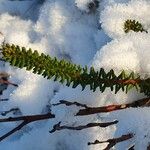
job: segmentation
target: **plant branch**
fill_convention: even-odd
[[[2,51],[2,58],[8,62],[13,66],[15,66],[21,68],[25,67],[27,71],[28,70],[32,70],[33,73],[41,75],[45,78],[50,79],[54,76],[54,81],[58,81],[61,83],[65,83],[67,87],[68,86],[72,86],[72,88],[76,88],[79,84],[82,88],[82,90],[84,90],[86,86],[90,86],[90,89],[94,92],[98,87],[102,93],[103,92],[104,92],[106,88],[109,88],[116,93],[120,90],[127,92],[133,88],[137,88],[138,92],[143,93],[147,96],[149,96],[150,94],[150,78],[145,79],[141,78],[138,74],[133,72],[129,73],[124,71],[124,70],[118,75],[117,76],[112,68],[109,72],[107,72],[102,68],[101,67],[99,71],[96,71],[93,67],[87,68],[87,66],[83,67],[79,65],[73,64],[65,60],[58,60],[57,58],[53,58],[48,55],[43,54],[39,54],[36,50],[33,53],[31,49],[27,50],[26,48],[17,46],[15,45],[11,45],[3,43],[0,50]]]
[[[0,84],[4,84],[11,85],[18,87],[18,85],[7,80],[5,80],[1,78],[0,80]]]
[[[0,72],[0,84],[4,84],[9,85],[18,86],[18,85],[9,81],[8,82],[9,74],[5,72]]]
[[[81,130],[93,127],[102,127],[102,128],[110,126],[118,123],[118,121],[116,120],[112,122],[100,123],[90,123],[86,125],[77,126],[77,127],[64,126],[60,126],[61,122],[57,123],[59,124],[54,125],[52,130],[48,132],[52,133],[56,131],[67,129],[70,130]]]
[[[88,145],[92,145],[105,143],[109,143],[105,149],[103,150],[109,150],[114,146],[119,143],[130,139],[133,138],[133,134],[132,133],[128,133],[130,134],[122,135],[121,137],[105,140],[107,141],[101,141],[97,140],[94,142],[93,143],[89,142]]]
[[[124,29],[125,33],[127,33],[131,31],[138,32],[144,32],[148,33],[148,31],[144,29],[142,24],[139,22],[135,20],[129,20],[129,19],[125,21],[124,25]]]
[[[148,107],[150,104],[150,97],[146,98],[140,99],[131,103],[118,105],[111,105],[100,107],[89,107],[85,109],[80,109],[76,115],[77,116],[92,115],[90,114],[105,113],[110,112],[118,110],[120,110],[132,107],[134,108],[137,107],[145,107],[143,106]]]
[[[18,126],[13,129],[7,133],[0,137],[0,141],[4,140],[6,138],[16,132],[21,129],[28,124],[32,122],[39,121],[39,120],[43,120],[52,118],[56,118],[54,117],[56,116],[50,113],[46,113],[48,114],[36,115],[26,116],[16,117],[12,117],[1,119],[0,118],[0,122],[11,122],[18,121],[22,121],[22,123]]]
[[[83,104],[76,102],[71,102],[64,100],[60,100],[59,103],[53,104],[53,106],[63,105],[63,104],[67,106],[69,106],[74,105],[79,107],[83,107],[87,109],[89,108],[91,108],[86,105],[87,104]]]

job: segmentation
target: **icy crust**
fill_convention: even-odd
[[[149,30],[150,22],[150,1],[146,0],[132,0],[127,3],[115,3],[109,6],[109,4],[102,12],[100,18],[100,22],[102,23],[102,27],[109,36],[114,39],[117,38],[127,35],[126,34],[124,31],[124,22],[129,19],[139,21],[143,26],[146,30]]]

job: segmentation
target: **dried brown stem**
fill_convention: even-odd
[[[18,87],[18,85],[14,83],[9,82],[11,81],[5,80],[1,78],[0,80],[0,84],[4,84],[11,85]]]
[[[76,116],[81,116],[94,114],[101,113],[105,113],[114,111],[128,108],[133,107],[133,108],[138,107],[146,107],[150,106],[150,97],[146,98],[145,98],[132,102],[132,103],[117,105],[111,105],[100,107],[89,107],[85,109],[80,109],[78,113],[77,112]]]
[[[25,122],[23,122],[18,126],[13,129],[7,133],[0,137],[0,141],[1,141],[8,137],[22,128],[26,125],[28,124],[28,123],[24,121]]]
[[[87,108],[87,109],[89,108],[91,108],[86,105],[87,104],[83,104],[76,102],[71,102],[64,100],[60,100],[59,103],[53,104],[53,106],[63,105],[63,104],[67,106],[75,105],[75,106]]]
[[[150,106],[150,97],[146,98],[144,98],[131,103],[119,105],[110,105],[102,107],[88,107],[87,105],[78,103],[79,102],[70,102],[63,100],[59,101],[61,102],[53,105],[55,106],[63,104],[67,106],[75,105],[76,106],[83,107],[86,109],[80,109],[76,116],[89,115],[99,113],[111,112],[112,111],[119,110],[131,107],[141,107],[145,106],[146,107]],[[0,118],[0,122],[7,122],[22,121],[22,123],[18,126],[4,135],[0,137],[0,141],[4,139],[12,134],[16,132],[22,128],[26,125],[32,122],[46,119],[55,118],[55,115],[54,115],[50,113],[46,113],[48,114],[39,115],[23,116],[17,117],[11,118],[13,117],[1,119]],[[96,127],[97,126],[102,127],[106,127],[118,123],[117,119],[116,121],[104,123],[90,123],[86,125],[74,127],[64,126],[60,126],[61,121],[58,124],[54,125],[53,129],[49,132],[52,133],[58,130],[68,129],[71,130],[80,130],[92,127]],[[114,146],[118,143],[129,139],[133,137],[133,134],[128,134],[120,137],[119,138],[109,139],[106,141],[99,141],[97,140],[93,143],[88,143],[89,145],[96,144],[104,143],[108,142],[109,143],[105,149],[103,150],[108,150]],[[133,146],[128,149],[134,149],[134,146]],[[150,146],[148,146],[148,150],[150,149]]]
[[[133,138],[133,134],[132,133],[128,133],[130,134],[122,135],[121,137],[105,140],[107,141],[101,141],[97,140],[94,142],[93,143],[89,142],[88,145],[92,145],[105,143],[109,143],[105,149],[103,150],[109,150],[117,144],[119,143],[130,139]]]
[[[86,125],[77,126],[77,127],[64,126],[60,126],[61,122],[57,123],[59,124],[54,125],[52,131],[51,129],[50,133],[56,132],[55,131],[67,129],[70,130],[81,130],[93,127],[104,127],[102,128],[107,127],[118,123],[118,121],[116,120],[112,122],[100,123],[90,123]]]
[[[67,106],[75,105],[76,106],[83,107],[86,109],[80,109],[78,113],[77,112],[76,116],[88,115],[100,113],[105,113],[118,110],[124,109],[132,107],[139,107],[146,106],[150,106],[150,97],[146,98],[145,98],[132,102],[132,103],[117,105],[111,105],[100,107],[88,107],[87,105],[76,102],[71,102],[64,100],[60,100],[59,103],[55,104],[52,105],[54,106],[63,105],[63,104]]]
[[[52,118],[56,118],[54,117],[56,116],[50,113],[46,113],[48,114],[36,115],[26,116],[16,117],[12,117],[1,119],[0,118],[0,122],[9,122],[22,121],[22,123],[18,126],[13,129],[7,133],[0,137],[0,141],[4,140],[6,138],[16,132],[21,129],[26,125],[32,122],[39,121],[39,120],[43,120]]]
[[[8,82],[9,74],[5,72],[0,72],[0,84],[4,84],[8,85],[19,86],[17,84],[13,83],[12,84],[9,80]]]

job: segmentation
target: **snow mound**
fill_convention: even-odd
[[[146,30],[148,30],[150,25],[150,5],[150,1],[146,0],[132,0],[127,3],[114,3],[113,5],[107,6],[101,14],[100,21],[102,23],[102,27],[109,36],[114,39],[114,38],[118,38],[126,35],[126,33],[124,31],[124,25],[125,21],[129,19],[139,21],[143,26]]]

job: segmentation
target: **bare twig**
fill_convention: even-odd
[[[67,106],[76,105],[74,106],[83,107],[86,109],[80,109],[78,113],[77,112],[76,116],[89,115],[99,113],[105,113],[118,110],[124,109],[132,107],[136,107],[149,106],[150,104],[150,97],[146,98],[145,98],[132,102],[132,103],[117,105],[111,105],[100,107],[89,107],[85,104],[83,104],[76,102],[71,102],[64,100],[60,100],[59,103],[55,104],[52,105],[54,106],[63,105],[63,104]]]
[[[0,102],[7,101],[10,99],[0,99]]]
[[[0,80],[0,84],[4,84],[11,85],[18,87],[18,85],[14,83],[9,82],[11,81],[5,80],[2,78]]]
[[[80,109],[76,116],[89,115],[99,113],[109,112],[117,110],[119,110],[131,107],[141,107],[145,106],[146,107],[150,106],[150,98],[148,97],[149,98],[144,98],[131,103],[119,105],[110,105],[102,107],[88,107],[87,105],[78,103],[79,102],[70,102],[63,100],[59,102],[61,103],[54,104],[54,106],[61,105],[63,104],[67,106],[75,105],[76,106],[83,107],[86,109]],[[13,117],[8,118],[0,119],[0,122],[7,122],[22,121],[22,123],[18,126],[12,130],[1,137],[0,136],[0,141],[4,139],[12,134],[16,132],[26,125],[32,122],[46,119],[55,118],[55,115],[54,115],[50,113],[46,113],[48,114],[39,115],[23,116],[17,117],[11,118]],[[61,122],[57,123],[59,124],[54,125],[53,129],[49,132],[52,133],[58,130],[68,129],[71,130],[80,130],[92,127],[97,127],[97,126],[101,127],[105,127],[116,124],[118,123],[117,119],[116,121],[103,123],[90,123],[86,125],[74,127],[66,126],[60,126]],[[119,138],[109,139],[106,141],[99,141],[97,140],[93,143],[88,143],[88,145],[104,143],[108,142],[109,143],[105,149],[103,150],[108,150],[118,143],[129,139],[133,137],[133,134],[128,134],[120,137]],[[128,149],[133,150],[134,148],[134,146],[133,146]],[[149,147],[148,145],[148,150],[150,149]]]
[[[8,82],[9,74],[5,72],[0,72],[0,84],[4,84],[9,85],[18,86],[18,85],[9,81]]]
[[[20,125],[16,127],[7,133],[0,137],[0,141],[4,140],[6,138],[16,132],[21,129],[26,125],[32,122],[39,121],[39,120],[43,120],[52,118],[56,118],[54,117],[56,116],[50,113],[46,113],[48,114],[37,115],[25,116],[16,117],[12,117],[1,119],[0,118],[0,122],[12,122],[19,121],[23,121]]]
[[[130,134],[122,135],[121,137],[105,140],[107,141],[101,141],[97,140],[94,142],[93,143],[89,142],[88,145],[92,145],[105,143],[109,143],[105,149],[103,150],[109,150],[114,146],[119,143],[130,139],[133,138],[133,134],[132,133],[128,133]]]
[[[8,137],[22,128],[26,125],[28,124],[28,123],[24,121],[25,122],[23,122],[18,126],[13,129],[7,133],[0,137],[0,141],[1,141]]]
[[[54,125],[52,131],[51,129],[50,133],[56,132],[55,131],[67,129],[72,130],[81,130],[93,127],[107,127],[111,125],[117,124],[119,122],[116,120],[112,122],[100,123],[90,123],[86,125],[79,126],[75,127],[65,126],[60,126],[61,122],[57,123],[59,124]]]
[[[1,114],[3,116],[7,115],[8,113],[13,112],[19,111],[19,108],[13,108],[11,109],[6,111],[2,111]]]
[[[18,117],[14,117],[4,118],[0,119],[0,122],[7,122],[22,121],[31,122],[41,120],[53,118],[55,118],[55,115],[51,114],[52,113],[48,113],[46,114],[36,115],[22,116]]]
[[[89,108],[91,108],[86,105],[87,104],[83,104],[76,102],[71,102],[64,100],[60,100],[59,103],[55,104],[52,105],[55,106],[56,106],[64,104],[64,105],[68,106],[75,105],[75,106],[87,108],[87,109]]]
[[[134,145],[129,148],[127,149],[130,150],[135,150],[135,145]]]
[[[100,113],[105,113],[114,111],[128,108],[133,107],[133,108],[136,107],[146,107],[150,106],[150,97],[146,98],[145,98],[132,102],[132,103],[117,105],[111,105],[100,107],[89,107],[85,109],[80,109],[78,113],[75,115],[78,116],[88,115]]]

